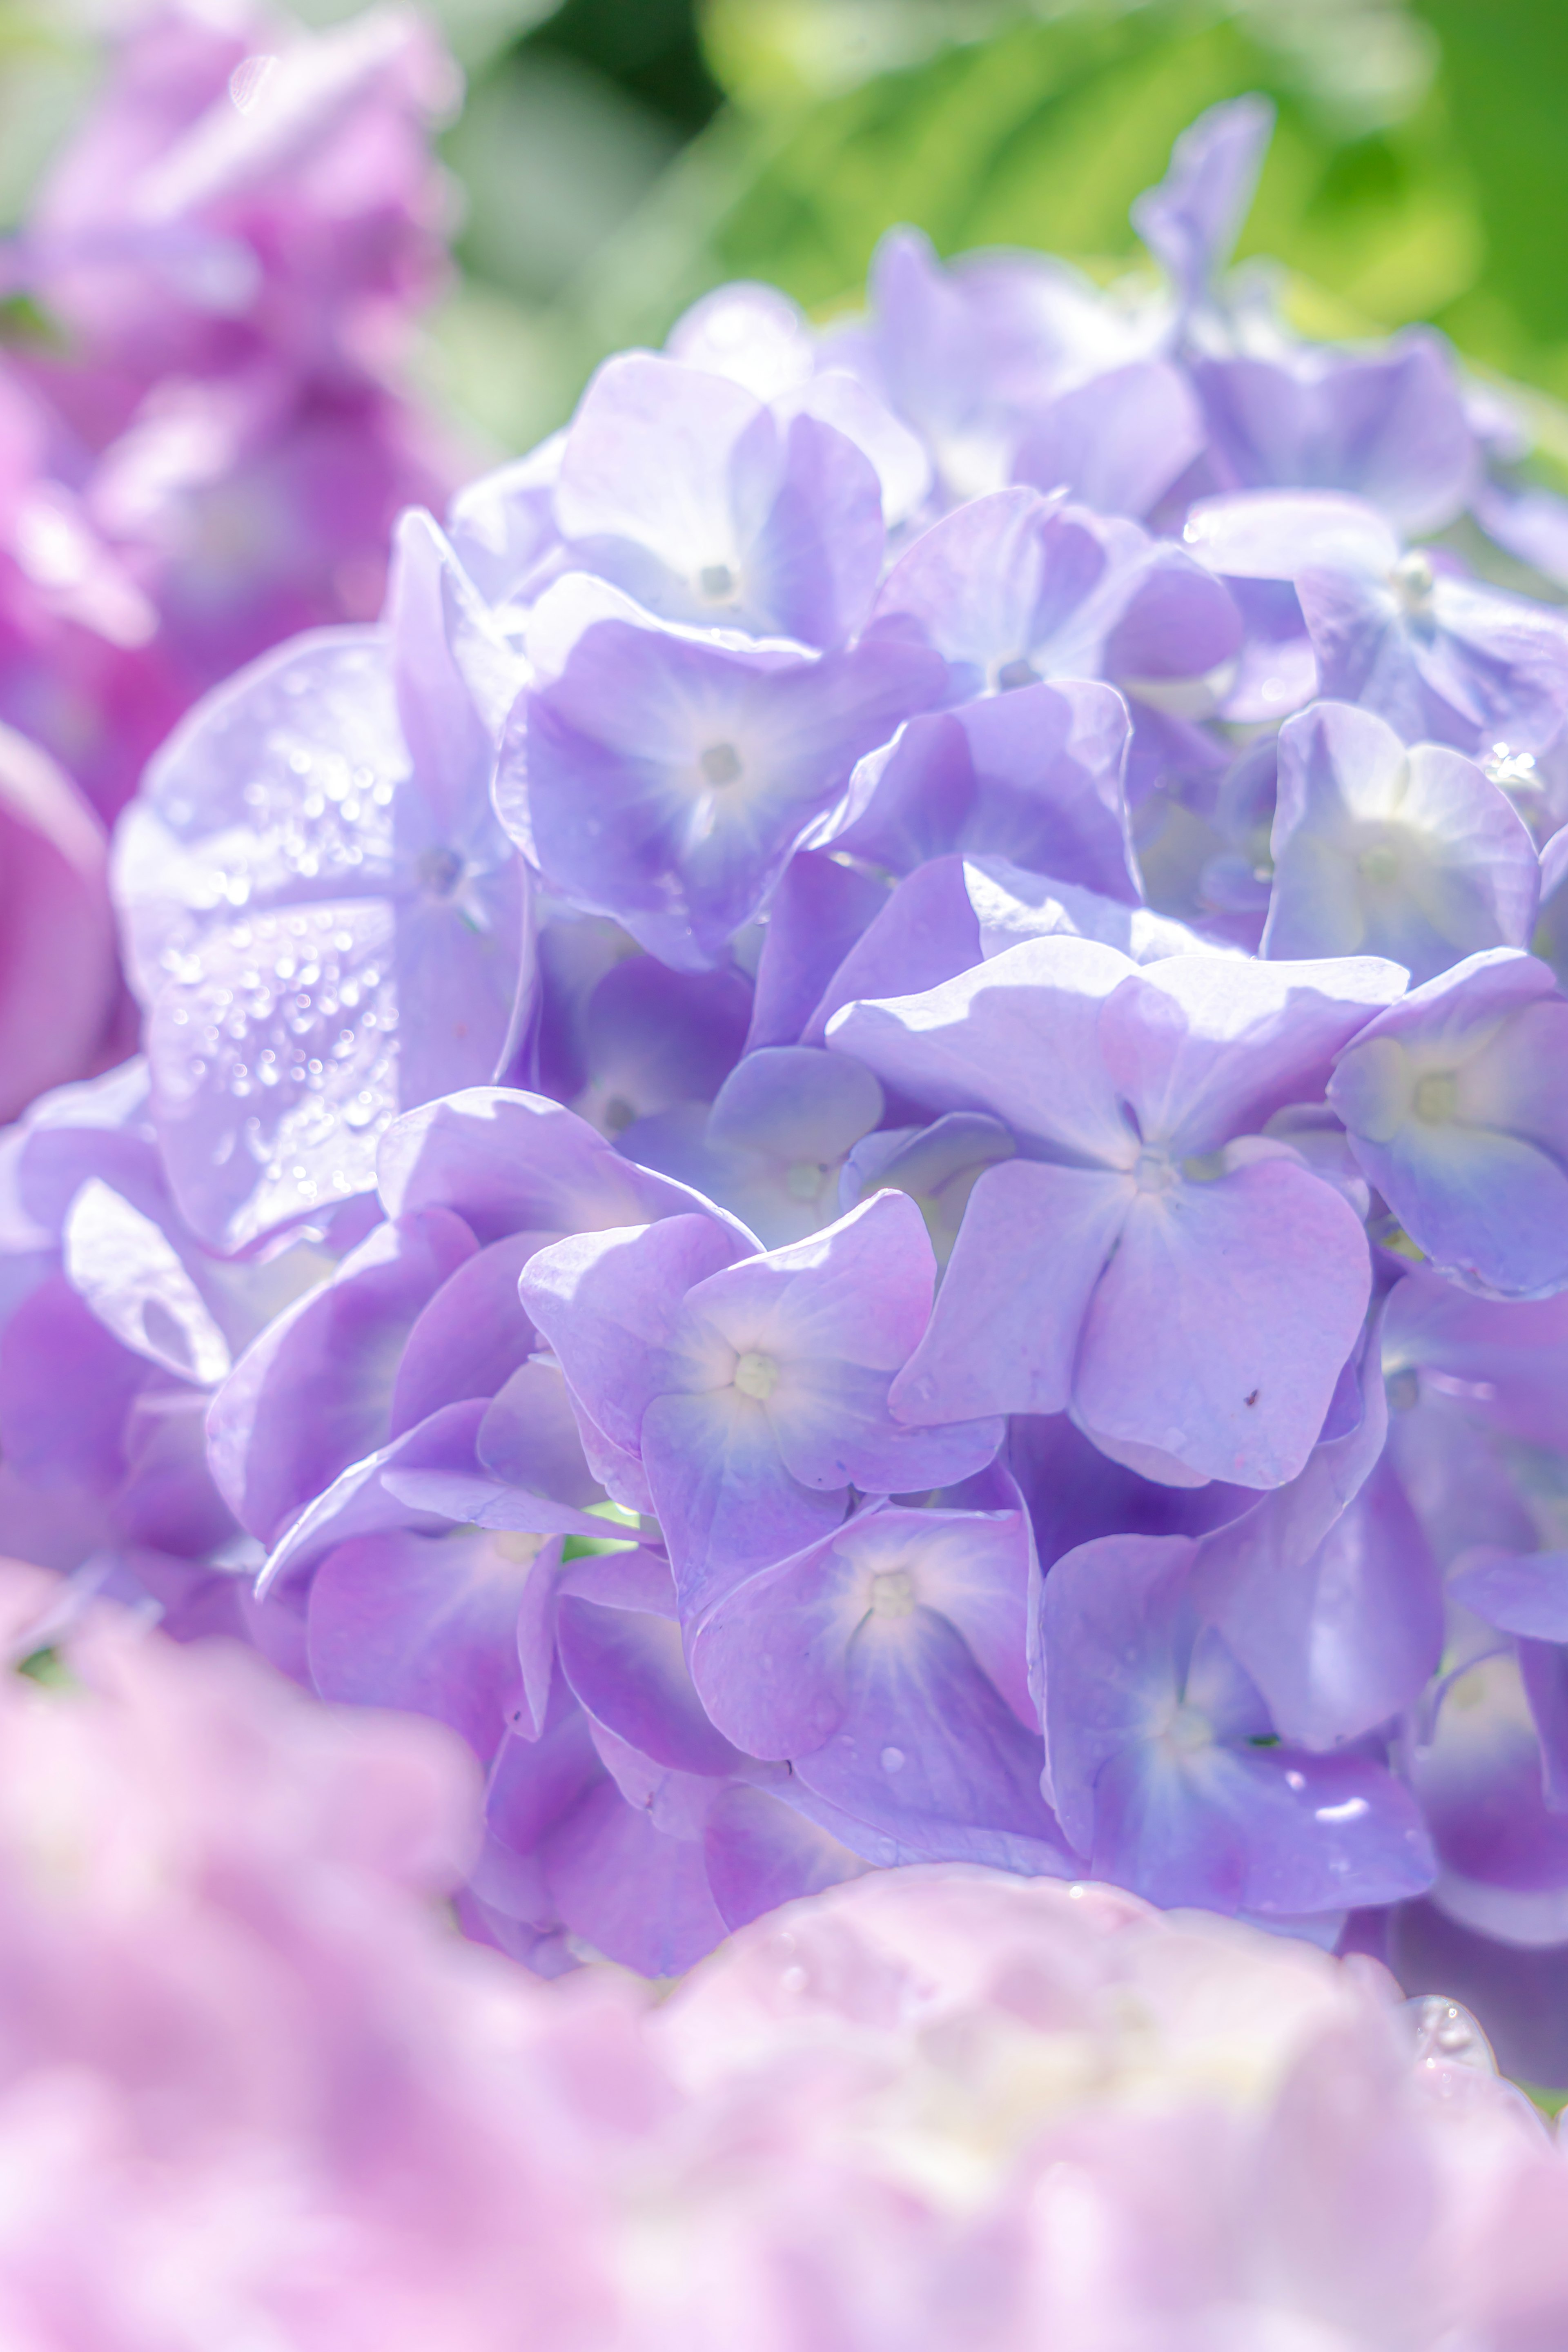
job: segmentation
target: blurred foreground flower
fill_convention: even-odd
[[[453,1937],[430,1906],[477,1832],[477,1781],[454,1738],[416,1720],[323,1711],[229,1647],[180,1648],[102,1609],[70,1627],[47,1670],[1,1678],[0,2322],[7,2346],[154,2352],[288,2345],[290,2352],[933,2352],[958,2340],[988,2352],[1538,2352],[1568,2328],[1568,2171],[1546,2126],[1490,2066],[1462,2011],[1400,2001],[1383,1970],[1195,1915],[1163,1917],[1119,1891],[931,1869],[873,1876],[804,1902],[741,1935],[663,2003],[620,1973],[597,1967],[548,1989]],[[7,1570],[0,1606],[13,1657],[47,1630],[48,1580]]]

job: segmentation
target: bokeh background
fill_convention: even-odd
[[[1555,396],[1541,420],[1549,449],[1568,460],[1568,433],[1554,401],[1568,400],[1568,0],[427,0],[468,74],[468,103],[446,134],[462,274],[434,323],[426,362],[434,387],[490,453],[524,448],[561,421],[595,362],[613,347],[658,341],[684,304],[726,276],[765,276],[821,313],[854,299],[877,236],[894,221],[920,224],[944,253],[980,244],[1028,243],[1067,254],[1108,276],[1137,262],[1127,204],[1162,172],[1173,135],[1207,103],[1249,88],[1271,93],[1281,119],[1243,249],[1278,257],[1297,322],[1342,333],[1434,319],[1475,363]],[[115,0],[0,5],[0,227],[17,217],[36,173],[84,100],[97,66],[91,40]],[[296,0],[295,13],[320,24],[354,13],[356,0]]]

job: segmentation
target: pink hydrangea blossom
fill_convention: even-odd
[[[121,25],[100,96],[44,179],[21,233],[0,255],[0,291],[23,294],[49,323],[50,337],[12,350],[0,402],[0,714],[52,750],[108,817],[127,800],[147,755],[198,694],[292,631],[376,614],[394,519],[410,501],[439,502],[457,476],[457,453],[401,388],[416,314],[439,288],[451,203],[429,136],[458,96],[457,71],[432,33],[406,11],[382,7],[317,36],[261,6],[211,10],[188,0],[162,0]]]
[[[0,1683],[0,2336],[10,2347],[181,2352],[240,2344],[310,2352],[1540,2352],[1568,2330],[1568,2171],[1552,2136],[1449,2003],[1403,2003],[1384,1970],[1202,1914],[1161,1914],[1118,1890],[945,1867],[869,1874],[745,1928],[666,1999],[601,1963],[548,1986],[457,1937],[434,1907],[477,1836],[477,1785],[459,1742],[428,1722],[320,1707],[227,1644],[181,1648],[103,1608],[64,1626],[55,1581],[15,1569],[0,1580],[0,1625],[15,1659],[54,1635],[53,1667]]]
[[[0,1122],[15,1119],[37,1094],[89,1068],[98,1050],[107,1045],[118,990],[113,920],[107,886],[105,837],[99,819],[60,769],[26,739],[0,725]]]

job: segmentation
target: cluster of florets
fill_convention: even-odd
[[[487,1841],[463,1900],[469,1927],[547,1970],[591,1950],[664,1976],[782,1900],[887,1864],[959,1861],[1117,1885],[1390,1954],[1406,1979],[1472,1997],[1514,2063],[1562,2077],[1568,1886],[1568,1018],[1551,960],[1568,799],[1568,625],[1552,604],[1489,584],[1498,547],[1552,564],[1563,519],[1512,475],[1520,436],[1425,332],[1367,351],[1301,345],[1245,285],[1218,279],[1268,133],[1267,110],[1244,100],[1199,124],[1134,216],[1163,281],[1106,291],[1043,258],[983,255],[944,269],[912,235],[883,246],[866,317],[818,331],[765,288],[713,294],[653,353],[609,361],[563,435],[402,529],[384,624],[301,637],[208,698],[164,747],[121,828],[116,883],[147,1059],[43,1103],[6,1144],[0,1492],[15,1549],[157,1598],[175,1631],[237,1627],[326,1697],[424,1710],[462,1731],[488,1771]]]
[[[620,1971],[595,1968],[549,1988],[458,1938],[433,1912],[476,1828],[479,1774],[456,1738],[430,1723],[323,1709],[226,1644],[184,1649],[98,1609],[33,1666],[65,1688],[0,1672],[0,2320],[7,2345],[167,2352],[285,2344],[290,2352],[1031,2352],[1181,2346],[1183,2352],[1440,2352],[1554,2347],[1568,2324],[1568,2161],[1521,2092],[1498,2079],[1471,2021],[1450,2003],[1404,2003],[1383,1970],[1210,1917],[1169,1918],[1121,1892],[959,1870],[878,1874],[759,1923],[664,2000]],[[0,1568],[0,1639],[12,1657],[50,1631],[41,1580]]]
[[[440,499],[459,473],[440,433],[397,388],[414,316],[439,283],[448,201],[428,143],[434,123],[457,95],[456,71],[426,29],[401,10],[382,9],[314,37],[252,0],[217,10],[191,0],[149,0],[124,18],[101,94],[46,177],[22,229],[0,249],[0,1117],[13,1118],[39,1089],[123,1056],[134,1041],[134,1020],[115,1020],[118,982],[102,828],[129,797],[149,754],[195,698],[270,646],[307,626],[375,616],[384,594],[388,535],[403,506]]]

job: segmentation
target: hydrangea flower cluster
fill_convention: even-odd
[[[438,502],[459,471],[437,426],[400,391],[413,317],[436,289],[445,260],[446,185],[428,149],[432,124],[456,98],[456,72],[427,30],[405,12],[383,9],[315,37],[260,6],[212,9],[191,0],[151,0],[122,25],[100,96],[45,179],[21,232],[0,250],[0,860],[7,916],[0,993],[0,1117],[14,1118],[37,1091],[128,1051],[134,1023],[111,1024],[116,983],[99,819],[113,820],[148,756],[184,709],[243,662],[303,627],[374,616],[382,603],[392,523],[409,501]],[[77,1004],[92,997],[94,1017],[83,1036]],[[58,764],[46,787],[37,783],[45,753]]]
[[[14,1549],[157,1600],[175,1631],[239,1630],[326,1698],[422,1710],[460,1730],[488,1772],[486,1839],[462,1902],[469,1928],[550,1972],[594,1952],[665,1977],[779,1902],[891,1864],[961,1862],[1119,1887],[1389,1957],[1407,1983],[1470,1999],[1512,2068],[1568,2081],[1568,1012],[1555,971],[1568,800],[1568,625],[1557,605],[1490,584],[1500,548],[1551,564],[1557,510],[1517,480],[1518,430],[1427,333],[1347,350],[1295,341],[1256,282],[1221,274],[1268,138],[1268,109],[1245,100],[1205,117],[1134,215],[1163,280],[1107,290],[1035,256],[937,260],[912,234],[882,247],[865,317],[816,331],[765,287],[722,289],[648,352],[608,361],[562,435],[403,527],[384,622],[300,636],[203,702],[160,751],[118,834],[115,882],[147,1057],[41,1101],[0,1147],[0,1501]]]
[[[1384,1970],[1195,1913],[1173,1918],[1117,1890],[953,1867],[873,1874],[745,1929],[668,1999],[602,1966],[548,1988],[454,1936],[432,1907],[478,1828],[479,1771],[457,1738],[430,1723],[320,1707],[227,1643],[181,1649],[100,1608],[51,1628],[42,1579],[0,1572],[0,1620],[9,1657],[53,1630],[52,1686],[0,1673],[0,1871],[7,1927],[0,1982],[0,2312],[7,2344],[187,2352],[241,2342],[315,2352],[668,2352],[756,2342],[773,2352],[936,2352],[958,2336],[982,2352],[1143,2346],[1276,2352],[1339,2346],[1516,2352],[1559,2342],[1568,2319],[1568,2161],[1453,2004],[1404,2003]]]

